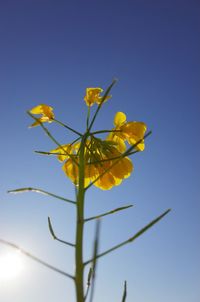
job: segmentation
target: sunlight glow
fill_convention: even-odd
[[[6,281],[14,279],[18,277],[21,272],[23,268],[23,264],[20,252],[12,252],[1,255],[0,256],[0,281]]]

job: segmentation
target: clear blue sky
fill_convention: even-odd
[[[111,127],[115,112],[124,111],[130,120],[145,121],[153,133],[146,143],[146,150],[133,158],[135,169],[134,174],[119,187],[105,193],[93,187],[87,196],[86,213],[91,215],[133,202],[135,207],[123,213],[108,217],[103,220],[101,234],[101,250],[108,248],[132,235],[140,228],[168,208],[173,208],[172,212],[147,233],[132,244],[102,259],[99,263],[95,302],[105,302],[120,301],[123,281],[128,280],[128,302],[198,302],[200,294],[200,241],[199,237],[200,197],[200,165],[199,118],[200,114],[199,89],[200,61],[199,22],[200,4],[198,0],[172,1],[125,0],[121,1],[107,0],[74,1],[60,0],[8,0],[0,2],[0,49],[1,155],[0,160],[1,172],[0,205],[0,237],[16,243],[37,256],[69,272],[73,272],[73,251],[52,240],[47,227],[47,216],[51,217],[57,235],[68,240],[74,240],[74,208],[60,201],[30,193],[15,196],[6,194],[6,190],[28,186],[39,187],[73,199],[73,187],[63,174],[59,163],[54,159],[34,154],[32,150],[48,150],[54,147],[39,127],[34,129],[26,128],[31,122],[25,111],[40,103],[46,103],[55,107],[56,117],[80,131],[85,123],[86,106],[83,101],[86,86],[107,87],[115,76],[120,80],[112,91],[113,97],[106,105],[98,117],[96,128]],[[25,258],[26,268],[18,281],[0,285],[0,301],[5,302],[36,302],[74,301],[74,290],[71,282]],[[62,143],[68,143],[74,137],[51,124],[49,127]],[[88,256],[92,248],[93,223],[87,226],[86,248]],[[0,245],[0,254],[9,249]]]

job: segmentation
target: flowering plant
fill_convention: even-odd
[[[127,205],[92,217],[86,218],[84,209],[85,199],[85,195],[89,188],[93,185],[102,190],[108,190],[121,184],[123,180],[129,177],[133,171],[133,164],[130,156],[145,149],[145,140],[151,133],[151,131],[146,133],[147,127],[145,123],[136,121],[128,121],[124,112],[116,112],[114,119],[114,128],[108,130],[92,131],[93,126],[99,112],[104,105],[111,97],[110,92],[116,81],[112,82],[103,95],[103,89],[98,87],[94,88],[87,88],[84,100],[88,108],[88,113],[86,119],[86,128],[83,134],[76,130],[56,119],[52,107],[44,104],[41,104],[28,111],[28,115],[35,121],[30,127],[41,126],[50,139],[55,143],[56,148],[47,152],[41,151],[37,151],[37,153],[55,156],[61,162],[64,173],[75,185],[76,192],[74,201],[40,189],[32,188],[22,188],[10,191],[14,193],[28,191],[33,191],[46,194],[63,200],[76,206],[76,234],[74,243],[64,241],[60,239],[55,235],[50,218],[48,218],[49,231],[54,239],[74,248],[75,252],[75,271],[72,275],[62,271],[29,254],[33,259],[73,280],[75,285],[76,297],[76,302],[84,302],[90,297],[91,302],[93,299],[96,265],[98,259],[114,251],[127,244],[132,242],[165,216],[170,211],[167,210],[140,230],[133,236],[103,252],[99,253],[99,220],[103,217],[131,207],[131,205]],[[93,248],[93,256],[87,260],[83,260],[83,244],[84,224],[92,220],[97,220],[96,233]],[[45,123],[57,123],[76,135],[75,141],[62,143],[61,145],[45,126]],[[88,279],[85,284],[84,275],[85,269],[89,264],[91,269],[88,269]],[[127,292],[126,283],[125,281],[122,301],[126,301]],[[96,110],[92,113],[91,106],[97,105]],[[105,140],[99,137],[100,134],[105,134]]]

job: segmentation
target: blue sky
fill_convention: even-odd
[[[83,100],[86,87],[99,86],[105,89],[115,77],[120,79],[112,91],[112,97],[99,114],[95,129],[111,128],[116,111],[126,112],[128,120],[144,121],[153,132],[146,142],[146,150],[132,158],[135,169],[133,175],[120,186],[106,193],[93,187],[87,196],[86,215],[92,215],[131,203],[135,204],[133,209],[106,218],[102,221],[101,238],[101,250],[105,249],[127,238],[168,208],[172,208],[172,212],[147,233],[132,244],[106,257],[99,262],[95,302],[120,301],[124,279],[128,281],[128,302],[155,302],[182,301],[198,302],[199,297],[200,267],[199,258],[200,250],[199,229],[200,145],[199,138],[200,122],[199,83],[200,51],[199,34],[200,28],[199,15],[200,5],[198,1],[127,1],[96,1],[7,0],[0,3],[0,64],[1,140],[0,237],[16,243],[37,256],[69,272],[73,272],[73,251],[52,240],[47,227],[47,216],[51,217],[57,234],[64,239],[74,240],[74,208],[60,201],[30,193],[22,195],[7,195],[6,190],[28,186],[39,187],[70,198],[74,196],[73,186],[64,176],[59,163],[54,159],[34,154],[33,150],[48,150],[55,147],[39,128],[29,129],[30,120],[25,111],[40,103],[46,103],[54,107],[57,118],[81,131],[85,125],[86,107]],[[18,279],[9,283],[0,284],[0,299],[4,302],[14,302],[74,301],[74,290],[71,282],[25,258],[25,269]],[[52,124],[48,127],[62,143],[70,142],[75,136]],[[88,223],[85,249],[88,256],[92,248],[93,225]],[[0,255],[10,249],[0,245]]]

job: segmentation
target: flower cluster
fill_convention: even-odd
[[[128,144],[134,147],[130,150],[143,151],[144,149],[144,137],[147,127],[143,122],[139,122],[133,121],[127,122],[126,115],[122,112],[117,112],[114,118],[114,128],[108,131],[109,133],[105,139],[103,140],[97,137],[91,132],[87,130],[85,134],[86,139],[84,141],[84,186],[86,187],[91,184],[101,189],[106,190],[110,189],[115,186],[121,184],[122,180],[129,177],[134,168],[131,160],[128,156],[132,153],[127,148],[127,144]],[[56,154],[59,161],[63,162],[62,168],[67,177],[76,185],[78,186],[79,182],[80,164],[80,153],[81,143],[77,139],[75,143],[60,145],[55,149],[51,150],[49,154]],[[45,122],[58,122],[54,117],[53,108],[49,106],[42,104],[29,111],[32,115],[38,114],[42,115],[30,126],[35,126]],[[84,100],[89,108],[96,103],[99,107],[106,101],[112,97],[108,95],[100,96],[104,89],[98,88],[87,88]],[[81,140],[82,135],[78,138]]]
[[[110,189],[114,186],[119,185],[125,178],[129,177],[133,169],[132,161],[127,157],[122,157],[122,155],[113,144],[113,141],[105,141],[95,137],[91,136],[92,137],[85,142],[84,155],[84,173],[85,187],[92,183],[97,187],[106,190]],[[59,160],[63,162],[64,160],[64,164],[62,168],[65,173],[76,185],[78,184],[79,170],[79,157],[80,143],[77,143],[73,145],[63,145],[51,151],[51,153],[57,154]]]

